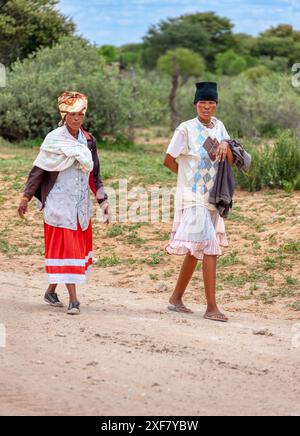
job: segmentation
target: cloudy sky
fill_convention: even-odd
[[[231,19],[235,26],[234,31],[239,32],[244,32],[255,35],[273,25],[288,23],[300,30],[300,0],[212,0],[208,1],[196,0],[83,0],[60,0],[59,9],[66,15],[72,17],[77,25],[78,33],[99,45],[106,44],[120,45],[132,42],[140,42],[150,26],[168,17],[175,17],[187,13],[210,11],[215,11],[218,15],[225,16]]]

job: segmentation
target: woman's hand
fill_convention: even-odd
[[[24,198],[22,198],[22,199],[19,206],[18,211],[18,215],[19,213],[20,218],[25,219],[25,214],[27,213],[28,209],[28,199]]]
[[[219,161],[223,162],[226,158],[228,153],[229,145],[226,141],[222,141],[224,142],[221,142],[217,151],[216,155],[216,159]]]
[[[109,205],[107,201],[104,201],[100,206],[102,210],[104,218],[104,223],[108,225],[110,224],[111,218],[111,210]]]

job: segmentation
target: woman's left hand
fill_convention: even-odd
[[[223,141],[224,142],[221,142],[218,149],[216,154],[216,158],[217,160],[222,162],[226,159],[229,145],[227,142]]]

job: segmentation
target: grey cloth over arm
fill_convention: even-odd
[[[251,166],[252,158],[250,154],[245,150],[243,146],[236,141],[234,140],[227,140],[227,141],[230,147],[235,159],[234,163],[240,172],[241,171],[247,171],[249,170]]]
[[[213,204],[218,209],[219,213],[222,218],[228,218],[229,210],[232,208],[233,202],[232,200],[235,189],[235,180],[232,168],[227,159],[225,159],[224,162],[220,162],[219,165],[217,176],[214,186],[210,193],[209,198],[209,203]]]

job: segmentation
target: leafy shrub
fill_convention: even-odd
[[[233,78],[224,76],[218,80],[220,95],[217,115],[224,123],[228,131],[232,137],[245,137],[249,138],[265,136],[273,137],[279,130],[286,129],[298,130],[300,134],[300,101],[299,88],[293,88],[290,75],[274,74],[268,75],[264,75],[253,80],[249,79],[245,73]],[[195,117],[195,109],[193,105],[194,92],[195,92],[194,80],[190,80],[179,90],[177,104],[179,114],[182,121]]]
[[[55,47],[42,49],[22,62],[16,62],[8,73],[7,87],[0,90],[0,136],[12,140],[20,140],[28,138],[42,137],[57,126],[60,117],[57,106],[57,95],[64,90],[78,90],[88,95],[89,99],[89,110],[87,114],[86,127],[98,136],[105,134],[126,134],[129,127],[136,126],[146,127],[152,124],[162,122],[167,112],[168,79],[153,73],[146,74],[137,69],[135,73],[120,73],[118,66],[107,66],[95,47],[82,40],[73,38],[65,38]]]
[[[253,82],[256,82],[263,77],[272,75],[272,71],[267,68],[267,67],[263,65],[258,65],[260,66],[255,66],[248,69],[243,73],[245,77],[246,77]]]
[[[252,155],[252,165],[249,173],[240,173],[235,169],[237,183],[240,188],[252,191],[256,191],[265,187],[276,188],[282,188],[288,191],[299,189],[300,165],[300,142],[294,132],[286,130],[278,133],[274,145],[267,143],[261,146],[246,144],[245,147]]]
[[[247,62],[246,58],[234,52],[234,50],[230,49],[225,52],[217,54],[215,62],[215,66],[217,73],[221,75],[224,74],[231,76],[234,76],[239,74],[243,71],[247,69]]]

